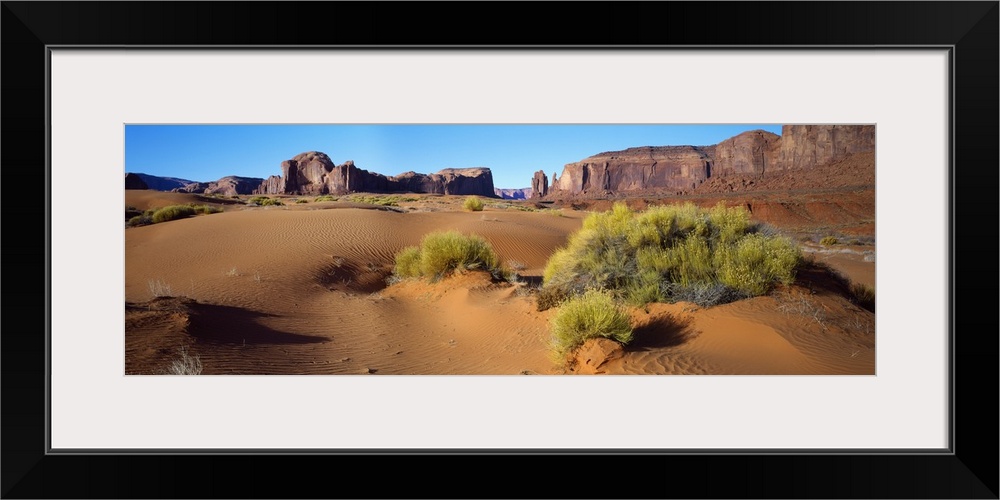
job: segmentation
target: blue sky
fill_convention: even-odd
[[[748,130],[764,129],[780,135],[781,125],[748,124],[744,125],[127,125],[125,131],[125,171],[200,181],[213,181],[228,175],[265,178],[271,175],[280,175],[280,163],[308,150],[327,153],[336,165],[352,159],[358,168],[392,176],[410,170],[422,173],[432,173],[445,168],[489,167],[497,188],[527,188],[534,171],[544,170],[550,178],[553,172],[561,173],[563,166],[601,152],[641,146],[690,145],[711,145]]]

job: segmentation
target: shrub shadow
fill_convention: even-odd
[[[692,329],[690,319],[679,319],[673,315],[668,314],[663,316],[656,317],[634,329],[632,342],[625,346],[625,351],[642,351],[679,346],[685,343],[698,334]]]
[[[223,344],[303,344],[328,342],[330,338],[289,333],[276,330],[258,323],[259,318],[275,317],[271,315],[236,307],[196,303],[190,306],[190,321],[187,329],[188,333],[201,341]]]
[[[826,293],[840,296],[868,311],[875,313],[875,300],[865,300],[857,296],[852,289],[852,281],[826,263],[814,261],[804,263],[797,271],[795,284],[806,288],[815,293]]]
[[[524,282],[528,287],[535,288],[540,288],[543,283],[543,276],[519,275],[520,281]]]
[[[386,280],[392,273],[391,269],[375,262],[367,263],[363,265],[354,262],[336,258],[334,263],[329,264],[318,270],[314,274],[316,281],[329,290],[345,290],[353,292],[369,294],[383,290],[387,285]]]

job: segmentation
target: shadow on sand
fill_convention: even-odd
[[[678,319],[675,315],[666,314],[652,319],[648,322],[639,326],[634,329],[632,342],[625,346],[626,352],[642,351],[680,346],[698,334],[690,326],[690,319]]]
[[[317,282],[329,290],[337,290],[368,294],[382,290],[388,286],[386,280],[392,272],[392,268],[381,263],[372,261],[362,264],[350,261],[340,257],[335,257],[333,262],[315,271],[314,276]]]
[[[812,261],[808,262],[799,269],[796,276],[796,284],[806,288],[815,293],[826,293],[841,296],[862,308],[875,313],[875,303],[874,290],[870,296],[859,295],[857,291],[862,291],[866,287],[860,287],[852,282],[844,275],[825,263]]]
[[[258,319],[275,316],[241,308],[228,306],[196,303],[190,305],[190,321],[187,332],[201,341],[210,343],[231,344],[297,344],[320,343],[330,341],[325,337],[311,336],[282,332],[260,324]]]

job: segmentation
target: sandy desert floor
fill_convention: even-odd
[[[161,374],[185,351],[202,362],[203,374],[551,374],[574,373],[647,374],[875,374],[875,314],[848,301],[843,285],[818,268],[800,273],[797,283],[766,296],[704,309],[689,303],[659,304],[632,310],[635,338],[621,357],[594,365],[583,359],[571,369],[559,367],[548,354],[549,322],[556,310],[537,311],[530,287],[538,282],[547,259],[581,224],[587,209],[604,209],[596,201],[587,207],[553,204],[554,211],[517,211],[516,205],[535,207],[534,203],[490,200],[485,212],[462,212],[462,197],[418,195],[418,202],[401,202],[399,207],[378,207],[361,203],[327,202],[251,208],[239,201],[179,193],[126,191],[125,203],[141,210],[188,202],[217,204],[224,212],[125,230],[125,369],[127,374]],[[855,282],[875,287],[874,194],[842,192],[833,203],[825,197],[754,196],[753,215],[799,238],[807,255]],[[452,229],[482,235],[505,261],[516,266],[527,284],[494,283],[486,273],[468,272],[433,283],[408,281],[387,285],[395,253],[433,231]],[[828,232],[858,236],[854,244],[825,247],[805,240]]]

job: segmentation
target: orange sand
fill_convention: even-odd
[[[505,263],[517,261],[520,275],[537,284],[548,256],[578,227],[586,213],[565,208],[562,215],[494,208],[481,212],[460,211],[461,197],[423,197],[422,201],[389,208],[331,202],[262,207],[228,204],[224,212],[125,230],[126,373],[162,373],[183,347],[202,361],[204,374],[561,374],[547,347],[549,322],[556,310],[538,312],[525,284],[493,283],[485,273],[469,272],[434,283],[406,281],[387,286],[395,253],[433,231],[453,229],[486,237]],[[632,311],[637,336],[620,360],[609,361],[602,370],[607,373],[652,374],[873,374],[875,369],[874,314],[856,307],[835,291],[803,282],[768,296],[705,309],[689,304],[655,304]],[[142,209],[178,203],[229,203],[191,194],[126,191],[126,204]],[[874,286],[874,263],[840,253],[826,262],[852,279]],[[177,298],[151,300],[158,285],[160,292]]]

